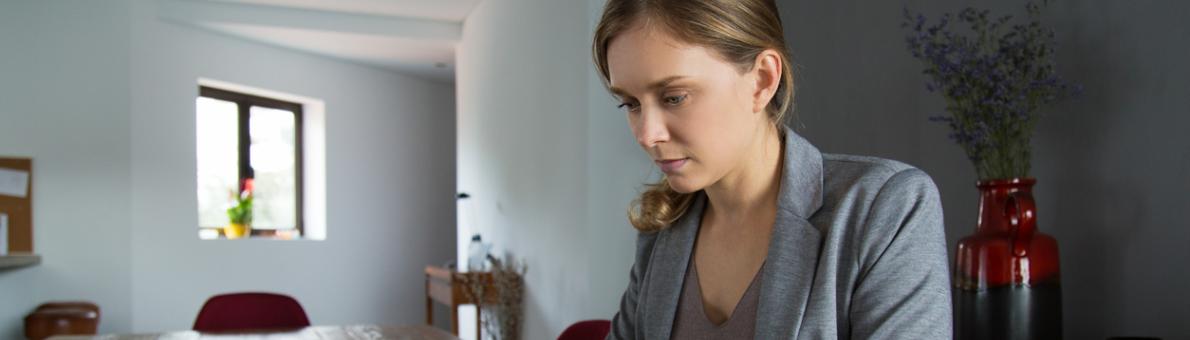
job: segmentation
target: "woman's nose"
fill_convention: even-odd
[[[660,143],[666,142],[669,139],[668,132],[661,110],[653,109],[642,106],[637,121],[636,137],[639,144],[644,148],[648,149]]]

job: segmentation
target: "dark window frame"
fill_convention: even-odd
[[[254,106],[289,111],[294,113],[295,131],[295,171],[296,223],[294,227],[300,237],[305,235],[304,226],[304,200],[303,193],[304,189],[303,158],[303,104],[226,90],[207,86],[199,86],[199,96],[236,103],[238,110],[238,146],[239,160],[237,192],[242,192],[244,181],[255,177],[250,161],[250,109]],[[268,236],[275,235],[276,231],[272,229],[262,230],[253,229],[251,236]]]

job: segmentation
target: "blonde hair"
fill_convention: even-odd
[[[631,27],[637,19],[657,23],[680,41],[705,47],[717,52],[721,58],[739,67],[741,72],[751,70],[759,54],[771,49],[780,55],[782,70],[781,81],[775,94],[765,110],[773,124],[779,127],[784,126],[786,115],[793,103],[794,89],[790,58],[783,36],[783,30],[774,0],[609,0],[605,6],[602,17],[595,31],[592,48],[594,60],[606,87],[611,84],[606,50],[613,38]],[[647,185],[645,190],[629,207],[628,216],[632,225],[640,231],[653,232],[665,229],[684,214],[694,200],[695,193],[679,193],[671,188],[664,176],[659,182]]]

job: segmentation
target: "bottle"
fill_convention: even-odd
[[[478,233],[472,236],[471,241],[468,247],[468,254],[467,271],[476,272],[484,271],[484,262],[486,259],[486,254],[481,237]]]

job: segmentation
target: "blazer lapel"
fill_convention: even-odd
[[[796,338],[810,296],[823,235],[807,220],[822,206],[822,159],[818,149],[786,127],[783,170],[778,199],[778,210],[765,265],[762,272],[755,339],[783,339]],[[672,226],[660,232],[641,294],[643,298],[638,307],[642,327],[641,332],[645,339],[669,339],[686,273],[706,202],[705,194],[700,191],[688,211]]]
[[[646,281],[649,285],[643,288],[642,295],[644,299],[639,307],[642,321],[644,339],[670,339],[673,324],[689,261],[700,224],[702,213],[705,206],[705,195],[700,191],[692,204],[679,220],[670,227],[660,232],[650,262]]]
[[[822,157],[818,149],[786,127],[784,160],[778,202],[778,210],[765,265],[762,275],[756,325],[755,339],[795,339],[798,335],[813,285],[823,236],[808,220],[822,205]]]

